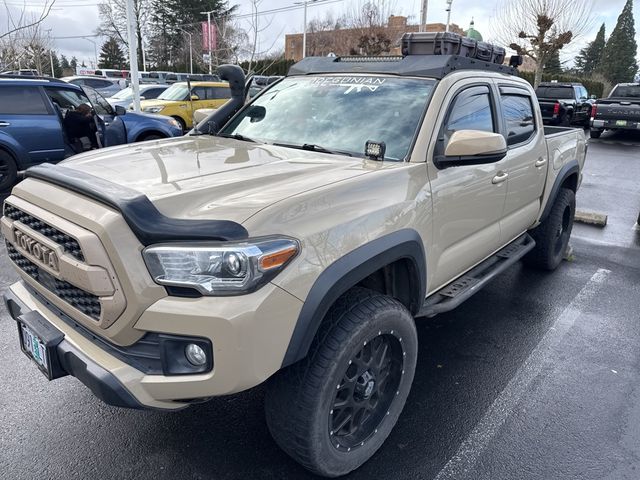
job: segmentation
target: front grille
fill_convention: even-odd
[[[63,247],[64,251],[68,253],[78,260],[84,262],[84,256],[77,240],[46,223],[27,213],[8,203],[4,204],[4,215],[14,221],[18,221]]]
[[[101,306],[98,297],[82,290],[65,281],[57,279],[42,269],[18,252],[12,244],[6,242],[7,249],[9,258],[22,270],[45,288],[79,311],[96,320],[100,320]]]

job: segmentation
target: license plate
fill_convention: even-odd
[[[627,126],[627,121],[625,120],[617,120],[616,122],[616,126]]]
[[[41,339],[36,335],[24,324],[20,323],[21,338],[23,350],[27,356],[29,356],[49,377],[49,364],[47,356],[47,349]]]

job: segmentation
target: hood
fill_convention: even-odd
[[[147,196],[164,215],[175,218],[229,220],[241,223],[260,210],[278,201],[313,189],[368,173],[379,168],[380,163],[357,158],[326,154],[207,136],[196,136],[171,139],[134,145],[125,145],[81,154],[63,162],[65,167],[74,169],[138,191]]]

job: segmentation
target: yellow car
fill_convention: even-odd
[[[184,131],[193,126],[193,112],[198,109],[205,108],[217,108],[224,104],[231,96],[228,82],[191,82],[191,89],[190,93],[186,82],[180,82],[172,85],[156,99],[141,101],[141,108],[143,112],[170,116],[180,123]]]

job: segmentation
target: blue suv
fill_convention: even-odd
[[[113,107],[96,91],[88,87],[81,87],[52,78],[7,76],[0,75],[0,193],[10,189],[16,181],[18,171],[43,162],[55,163],[81,152],[86,148],[105,147],[147,140],[179,136],[183,134],[181,127],[174,119],[165,116],[130,112],[121,107]],[[95,136],[89,146],[70,137],[64,127],[66,114],[82,104],[87,104],[92,107]]]

